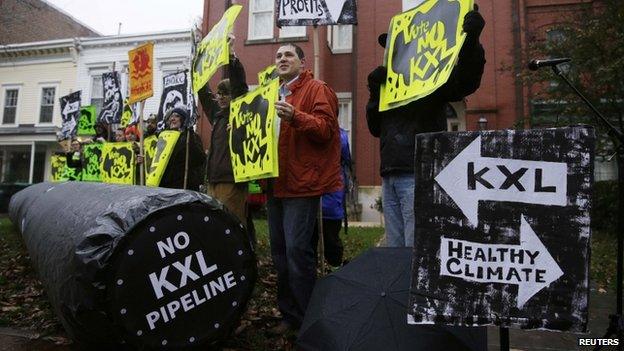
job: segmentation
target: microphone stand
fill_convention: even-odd
[[[623,301],[622,286],[623,282],[624,246],[624,134],[605,118],[576,87],[570,82],[557,65],[552,65],[552,70],[557,75],[576,93],[594,113],[597,122],[607,128],[607,134],[618,141],[616,150],[618,169],[618,210],[617,243],[617,270],[616,309],[616,313],[609,316],[609,326],[603,338],[608,338],[616,334],[619,341],[618,350],[623,350],[622,336],[624,331],[624,320],[622,314],[623,308],[622,299]],[[598,345],[593,350],[598,350],[602,349],[603,345]]]

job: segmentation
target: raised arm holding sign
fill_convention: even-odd
[[[380,138],[382,189],[384,204],[384,217],[386,225],[387,246],[413,246],[414,220],[414,144],[416,133],[422,133],[446,130],[446,109],[451,107],[448,102],[461,100],[466,96],[474,92],[479,86],[485,62],[483,49],[479,43],[479,36],[485,24],[483,17],[475,10],[469,12],[462,18],[464,34],[466,38],[458,57],[458,62],[446,82],[425,97],[400,106],[381,112],[380,90],[383,97],[386,93],[383,85],[391,74],[391,68],[380,66],[373,70],[368,77],[370,96],[366,109],[369,132],[374,136]],[[377,41],[388,50],[386,37],[383,33]],[[390,44],[396,43],[397,32]],[[401,37],[412,32],[401,32]],[[436,1],[428,1],[429,6]],[[418,42],[414,37],[411,43]],[[432,53],[439,52],[437,47]]]
[[[229,52],[228,35],[232,28],[235,20],[242,9],[242,5],[233,5],[224,13],[220,21],[214,26],[202,41],[198,44],[196,55],[193,62],[193,91],[197,93],[210,79],[214,74],[218,68],[228,62]]]

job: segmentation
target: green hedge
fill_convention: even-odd
[[[617,181],[601,181],[595,183],[593,189],[593,200],[591,210],[591,227],[595,230],[603,230],[615,234],[617,225],[618,192],[617,185]]]

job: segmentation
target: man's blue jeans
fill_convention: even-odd
[[[386,239],[386,245],[390,247],[413,247],[415,223],[414,204],[415,179],[413,174],[403,174],[399,175],[384,176],[382,179],[382,202],[385,225]]]
[[[319,196],[296,198],[276,198],[269,196],[267,206],[271,251],[274,266],[278,275],[278,307],[285,320],[294,327],[300,327],[316,280],[316,262],[313,238],[315,225],[319,208]]]

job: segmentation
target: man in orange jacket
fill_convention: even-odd
[[[280,47],[276,54],[275,61],[281,82],[280,101],[275,104],[280,123],[278,148],[279,160],[279,177],[274,180],[267,204],[272,259],[278,274],[278,306],[283,318],[282,322],[271,331],[278,333],[300,328],[316,279],[316,262],[313,238],[321,194],[342,190],[340,159],[340,136],[338,120],[338,100],[333,90],[324,82],[314,79],[311,71],[305,69],[305,57],[301,48],[290,43]]]

